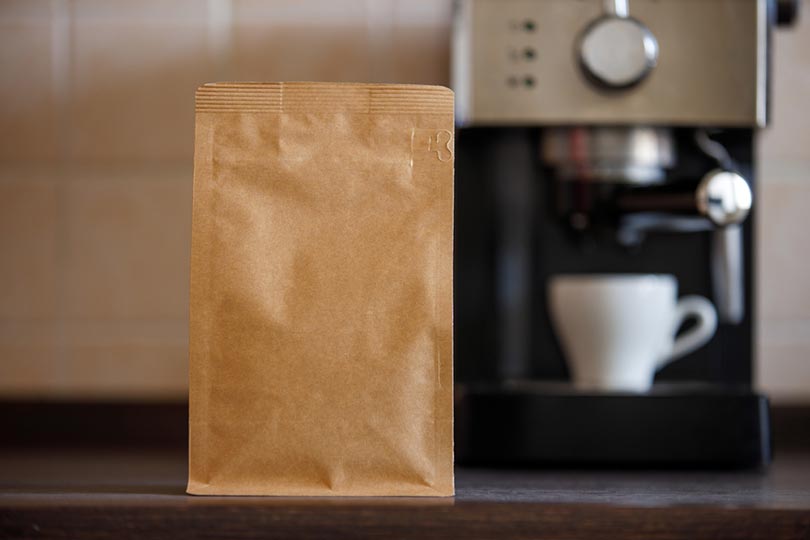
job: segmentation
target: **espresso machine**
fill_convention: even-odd
[[[452,68],[457,107],[455,286],[456,451],[458,463],[492,465],[711,467],[763,467],[771,458],[768,400],[752,388],[754,321],[756,185],[755,150],[757,131],[768,124],[769,46],[772,28],[793,21],[798,4],[768,0],[461,0],[455,3]],[[713,300],[720,321],[709,344],[658,371],[651,392],[583,392],[572,389],[567,363],[550,321],[547,286],[551,275],[596,273],[673,274],[682,294],[698,294]]]

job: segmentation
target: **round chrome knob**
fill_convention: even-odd
[[[750,187],[743,177],[734,172],[720,169],[716,169],[708,173],[701,181],[696,192],[696,200],[698,211],[709,218],[716,225],[722,226],[740,223],[746,218],[750,211],[752,204],[752,193]]]
[[[579,42],[579,57],[582,68],[590,78],[609,88],[626,88],[643,80],[656,65],[659,49],[657,41],[652,32],[644,25],[634,18],[609,15],[596,20],[586,28]]]

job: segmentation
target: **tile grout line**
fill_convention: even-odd
[[[72,23],[68,0],[51,0],[51,12],[50,16],[51,30],[50,56],[51,60],[51,91],[53,103],[56,110],[56,123],[58,155],[59,161],[66,161],[69,157],[69,115],[68,111],[70,103],[72,40]]]
[[[52,79],[51,83],[52,97],[56,111],[56,130],[58,154],[57,162],[64,165],[70,158],[70,129],[71,73],[74,43],[73,38],[74,28],[70,0],[51,0],[51,57]],[[56,319],[54,341],[54,364],[51,376],[51,386],[58,387],[60,381],[64,381],[69,373],[67,344],[68,338],[66,325],[68,306],[68,278],[66,272],[60,270],[56,287]],[[55,255],[57,264],[64,269],[68,258],[69,235],[68,186],[59,176],[57,171],[55,181],[56,210]]]
[[[391,44],[391,37],[393,33],[393,18],[394,14],[393,3],[389,1],[373,0],[366,0],[365,7],[365,14],[367,29],[367,39],[368,47],[371,52],[368,68],[368,82],[392,82],[392,70],[393,58]]]
[[[231,76],[230,62],[232,58],[233,32],[233,7],[232,0],[207,0],[207,30],[206,39],[209,58],[213,62],[215,72],[220,80],[230,80]]]

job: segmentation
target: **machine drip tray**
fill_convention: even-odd
[[[642,394],[620,393],[602,394],[577,392],[567,385],[524,382],[493,384],[456,384],[456,461],[463,465],[502,466],[524,466],[702,468],[758,468],[770,464],[771,454],[768,399],[745,388],[682,384],[657,385],[653,391]]]

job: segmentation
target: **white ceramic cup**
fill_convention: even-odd
[[[549,282],[550,314],[576,387],[583,390],[644,392],[651,388],[656,371],[674,360],[699,348],[709,341],[716,331],[717,319],[715,308],[709,300],[700,296],[677,297],[677,280],[673,275],[653,274],[554,275]],[[677,332],[683,322],[690,318],[696,318],[695,326],[676,337]]]

